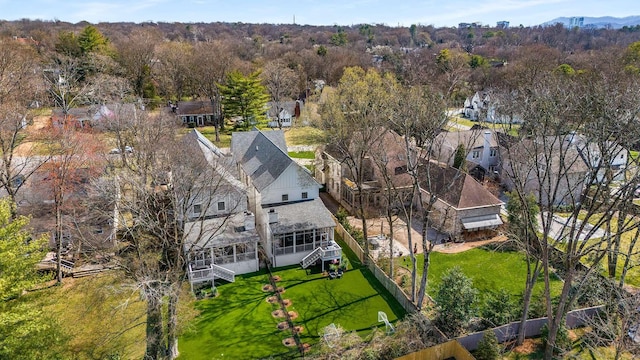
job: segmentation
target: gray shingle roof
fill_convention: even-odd
[[[178,107],[176,111],[177,115],[199,115],[212,114],[214,113],[213,104],[209,101],[181,101],[177,103]]]
[[[253,184],[259,192],[278,178],[294,161],[288,155],[284,134],[281,130],[264,132],[260,131],[236,132],[232,133],[231,151],[235,159],[243,168],[246,173],[251,177]]]
[[[312,200],[285,204],[262,209],[267,212],[272,209],[278,213],[278,222],[270,225],[273,234],[281,234],[290,233],[294,231],[301,231],[320,228],[335,227],[335,222],[332,217],[330,212],[326,208],[319,197]]]

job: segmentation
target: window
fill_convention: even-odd
[[[288,194],[283,194],[282,197],[282,201],[284,202],[289,200],[288,198]]]
[[[202,205],[200,204],[194,204],[193,207],[193,211],[194,215],[199,215],[202,211]]]
[[[397,167],[394,170],[395,175],[399,175],[407,172],[407,166],[405,165]]]
[[[307,199],[308,197],[308,193],[306,192],[302,192],[302,199]]]
[[[497,171],[495,166],[494,165],[490,165],[488,168],[488,173],[489,171],[490,175],[494,175]]]
[[[182,116],[183,123],[186,123],[187,121],[187,117],[186,116]]]
[[[218,211],[224,211],[225,209],[225,202],[218,202]]]
[[[475,158],[479,158],[480,154],[481,153],[477,150],[474,150],[472,153],[472,158],[477,159]]]
[[[489,156],[491,157],[495,157],[497,154],[497,149],[493,148],[492,149],[491,147]]]

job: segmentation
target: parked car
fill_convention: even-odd
[[[109,151],[109,154],[119,154],[121,153],[121,149],[119,148],[114,148]],[[125,146],[124,148],[124,152],[127,153],[133,153],[133,148],[130,146]]]

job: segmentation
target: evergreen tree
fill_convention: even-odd
[[[232,72],[228,75],[226,85],[219,85],[223,98],[222,102],[224,111],[226,117],[242,117],[243,125],[247,130],[251,125],[266,121],[266,107],[269,96],[265,87],[261,82],[259,71],[251,73],[250,75],[245,76],[237,70]]]
[[[454,155],[454,161],[452,167],[458,169],[462,171],[464,171],[466,155],[466,150],[464,145],[463,144],[459,144]]]
[[[478,360],[496,360],[501,358],[497,338],[495,334],[492,330],[488,330],[484,332],[482,340],[479,342],[478,347],[473,356]]]
[[[107,44],[108,40],[95,26],[89,25],[84,28],[78,37],[78,44],[82,50],[83,54],[94,52],[99,52],[104,51]]]
[[[454,267],[445,273],[442,277],[441,282],[434,297],[437,307],[438,314],[437,321],[437,326],[449,336],[456,336],[460,333],[473,314],[474,306],[477,296],[477,291],[472,285],[472,280],[465,275],[459,267]]]

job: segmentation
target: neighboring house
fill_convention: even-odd
[[[466,170],[473,176],[480,181],[484,179],[485,176],[494,177],[498,175],[500,170],[500,157],[499,146],[496,133],[492,130],[484,129],[486,130],[472,130],[445,132],[438,134],[434,140],[432,158],[437,160],[450,166],[454,165],[455,155],[459,146],[463,146],[466,154]]]
[[[387,178],[392,185],[391,190],[395,191],[397,206],[401,206],[407,191],[411,190],[412,178],[407,173],[407,159],[404,138],[391,130],[380,129],[385,132],[377,143],[371,146],[363,167],[363,180],[362,189],[365,193],[364,199],[366,216],[380,216],[380,210],[386,208],[387,198],[386,194],[387,188]],[[358,188],[354,178],[344,160],[345,156],[334,146],[328,145],[320,148],[316,152],[315,169],[315,178],[325,186],[326,191],[344,207],[348,212],[354,212],[358,206]]]
[[[567,135],[566,140],[575,147],[591,171],[591,173],[595,173],[597,183],[603,183],[608,177],[613,180],[617,181],[621,181],[625,180],[625,173],[628,161],[628,157],[629,151],[620,145],[610,142],[605,142],[603,150],[598,143],[588,141],[587,137],[573,133]],[[607,164],[601,162],[606,160]]]
[[[241,181],[247,186],[249,197],[249,210],[256,214],[256,228],[261,237],[263,248],[272,266],[284,266],[301,263],[304,268],[320,260],[325,261],[341,259],[341,249],[334,241],[335,222],[319,197],[319,185],[306,168],[299,165],[288,156],[284,133],[278,130],[264,132],[255,130],[247,132],[233,132],[231,142],[231,152],[238,165]]]
[[[219,180],[213,181],[210,188],[201,188],[191,192],[192,197],[185,206],[189,213],[183,214],[184,222],[184,249],[188,263],[188,276],[191,284],[222,279],[233,282],[235,274],[241,274],[258,271],[259,267],[258,252],[259,236],[255,227],[255,215],[248,210],[248,200],[247,189],[237,178],[237,170],[231,157],[224,154],[198,131],[194,129],[183,138],[186,147],[190,147],[189,155],[194,156],[202,156],[210,164]]]
[[[182,124],[192,127],[199,127],[207,125],[214,125],[216,117],[216,109],[211,101],[181,101],[176,104],[170,104],[170,110],[175,114]]]
[[[53,126],[57,127],[63,124],[69,124],[79,128],[100,127],[106,122],[113,119],[120,114],[133,114],[136,108],[135,104],[127,103],[129,104],[102,104],[73,108],[69,109],[66,115],[61,109],[54,109],[51,118]]]
[[[533,194],[538,202],[543,206],[575,205],[581,198],[589,172],[589,168],[576,148],[570,144],[565,138],[555,137],[545,137],[547,138],[525,139],[518,141],[513,139],[502,141],[502,174],[501,178],[506,189],[512,191],[516,185],[527,193]]]
[[[496,100],[491,98],[488,92],[476,92],[473,96],[466,99],[464,103],[463,112],[465,117],[473,121],[481,121],[491,123],[506,123],[517,124],[523,122],[520,116],[509,116],[497,113],[495,105]]]
[[[504,203],[485,188],[470,175],[440,163],[432,162],[424,163],[419,166],[428,167],[420,170],[424,174],[430,174],[421,180],[420,187],[423,194],[423,204],[414,204],[415,206],[422,207],[426,206],[431,200],[435,200],[429,216],[432,226],[439,231],[450,234],[454,238],[462,238],[477,237],[477,233],[487,230],[494,230],[503,223],[500,217],[500,209]]]
[[[431,200],[431,192],[436,197],[431,214],[431,225],[438,230],[449,234],[453,237],[474,235],[483,230],[492,230],[502,224],[500,217],[500,207],[503,203],[469,175],[434,160],[429,166],[426,160],[420,160],[419,174],[428,174],[429,179],[422,178],[420,184],[424,202]],[[378,143],[371,145],[365,168],[370,170],[364,173],[365,182],[363,186],[366,215],[377,216],[386,208],[387,179],[393,184],[392,191],[396,191],[398,202],[395,206],[411,206],[412,178],[407,172],[407,159],[404,138],[390,130],[386,130]],[[343,160],[344,156],[336,149],[328,146],[316,152],[316,178],[324,183],[328,192],[348,211],[354,211],[358,205],[358,190]],[[423,206],[418,203],[413,203],[418,207]]]
[[[267,117],[269,120],[268,126],[273,128],[282,127],[290,127],[294,125],[294,120],[300,117],[303,102],[299,100],[295,101],[288,101],[277,104],[273,102],[270,102],[266,105],[268,106]]]

